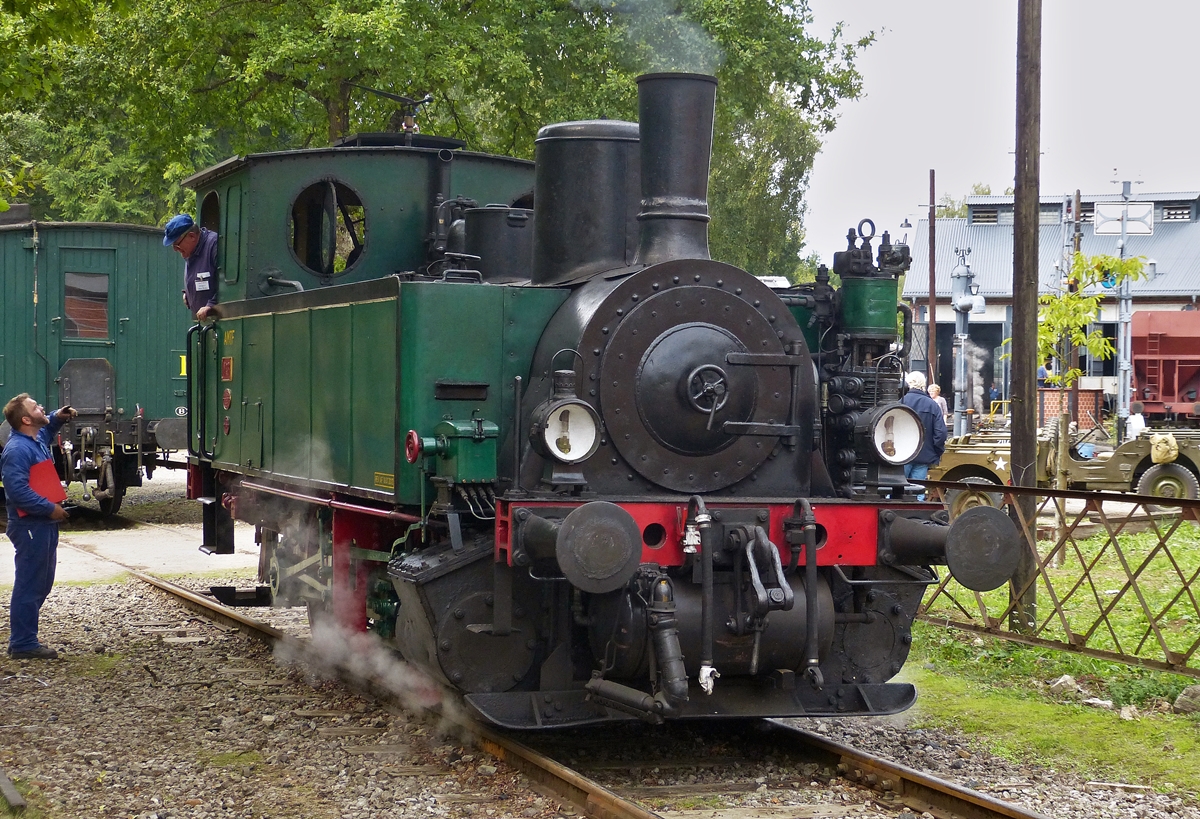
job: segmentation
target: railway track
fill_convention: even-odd
[[[816,733],[777,721],[751,721],[732,728],[728,724],[704,723],[653,728],[633,723],[598,732],[594,729],[514,737],[450,714],[442,714],[461,721],[479,749],[517,769],[544,790],[588,816],[609,819],[643,819],[692,816],[721,819],[849,815],[887,817],[928,814],[941,819],[1045,819],[1043,815],[827,739]],[[297,640],[285,632],[174,583],[134,570],[132,576],[165,592],[198,613],[269,644]],[[391,693],[343,668],[338,675],[348,686],[388,704]],[[669,768],[705,772],[683,785],[659,785],[655,774]],[[806,790],[804,805],[788,804]],[[758,805],[743,805],[750,794]]]

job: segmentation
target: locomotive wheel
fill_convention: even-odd
[[[995,486],[1000,483],[992,478],[977,476],[970,476],[961,479],[960,483],[971,484],[973,488],[949,490],[946,494],[946,503],[950,519],[954,519],[969,509],[981,506],[987,506],[999,508],[1003,502],[1003,494],[996,492],[985,491],[984,486]]]
[[[272,595],[272,605],[276,607],[290,607],[296,604],[292,594],[294,585],[283,578],[284,567],[281,563],[277,551],[270,556],[267,574],[267,579]]]
[[[113,496],[109,498],[104,498],[99,500],[100,512],[105,516],[111,516],[117,514],[121,506],[124,495],[124,487],[117,486],[114,491]]]
[[[1200,495],[1200,483],[1195,474],[1185,467],[1177,463],[1154,465],[1142,475],[1137,483],[1136,492],[1140,495],[1149,495],[1166,498],[1195,499]],[[1153,515],[1172,514],[1180,509],[1176,506],[1163,506],[1152,504],[1146,504],[1147,512]]]

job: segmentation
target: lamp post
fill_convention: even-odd
[[[972,312],[981,313],[986,309],[984,298],[979,295],[979,285],[974,282],[974,276],[966,259],[972,249],[955,248],[959,261],[951,273],[951,303],[956,314],[955,355],[955,377],[954,381],[955,397],[953,419],[955,437],[966,433],[965,424],[967,374],[966,350],[969,316]]]

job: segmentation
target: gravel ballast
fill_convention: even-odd
[[[46,817],[134,817],[138,819],[254,817],[297,817],[367,819],[375,817],[478,816],[551,817],[565,815],[558,803],[540,796],[519,773],[466,747],[462,738],[359,698],[300,664],[280,664],[267,647],[239,633],[199,619],[158,591],[134,581],[119,584],[56,588],[43,610],[42,639],[64,653],[60,661],[0,661],[0,766]]]
[[[281,659],[255,640],[198,618],[158,591],[133,581],[118,584],[56,587],[44,610],[43,638],[65,654],[60,662],[0,660],[0,766],[30,794],[30,802],[51,817],[327,817],[351,819],[418,816],[552,817],[573,815],[571,809],[538,794],[520,774],[475,750],[452,732],[380,707],[323,678],[311,657]],[[1200,810],[1177,797],[1136,788],[1100,787],[1032,765],[1016,765],[981,752],[969,738],[940,730],[912,730],[885,720],[817,720],[802,723],[826,736],[1035,809],[1057,819],[1164,818],[1200,819]],[[737,798],[739,805],[763,807],[829,798],[828,787],[810,794],[763,792]],[[696,771],[665,769],[655,774],[655,784],[696,783]],[[303,627],[302,609],[274,611],[275,625],[290,631]],[[419,682],[401,681],[415,704],[432,696]],[[376,657],[371,670],[379,677],[395,671]],[[763,772],[772,782],[789,772]],[[861,803],[844,815],[861,816]]]

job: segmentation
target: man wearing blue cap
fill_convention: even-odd
[[[183,295],[185,303],[198,321],[217,314],[217,253],[218,233],[198,227],[190,215],[180,214],[169,220],[165,226],[163,244],[176,250],[185,259],[185,284]]]

